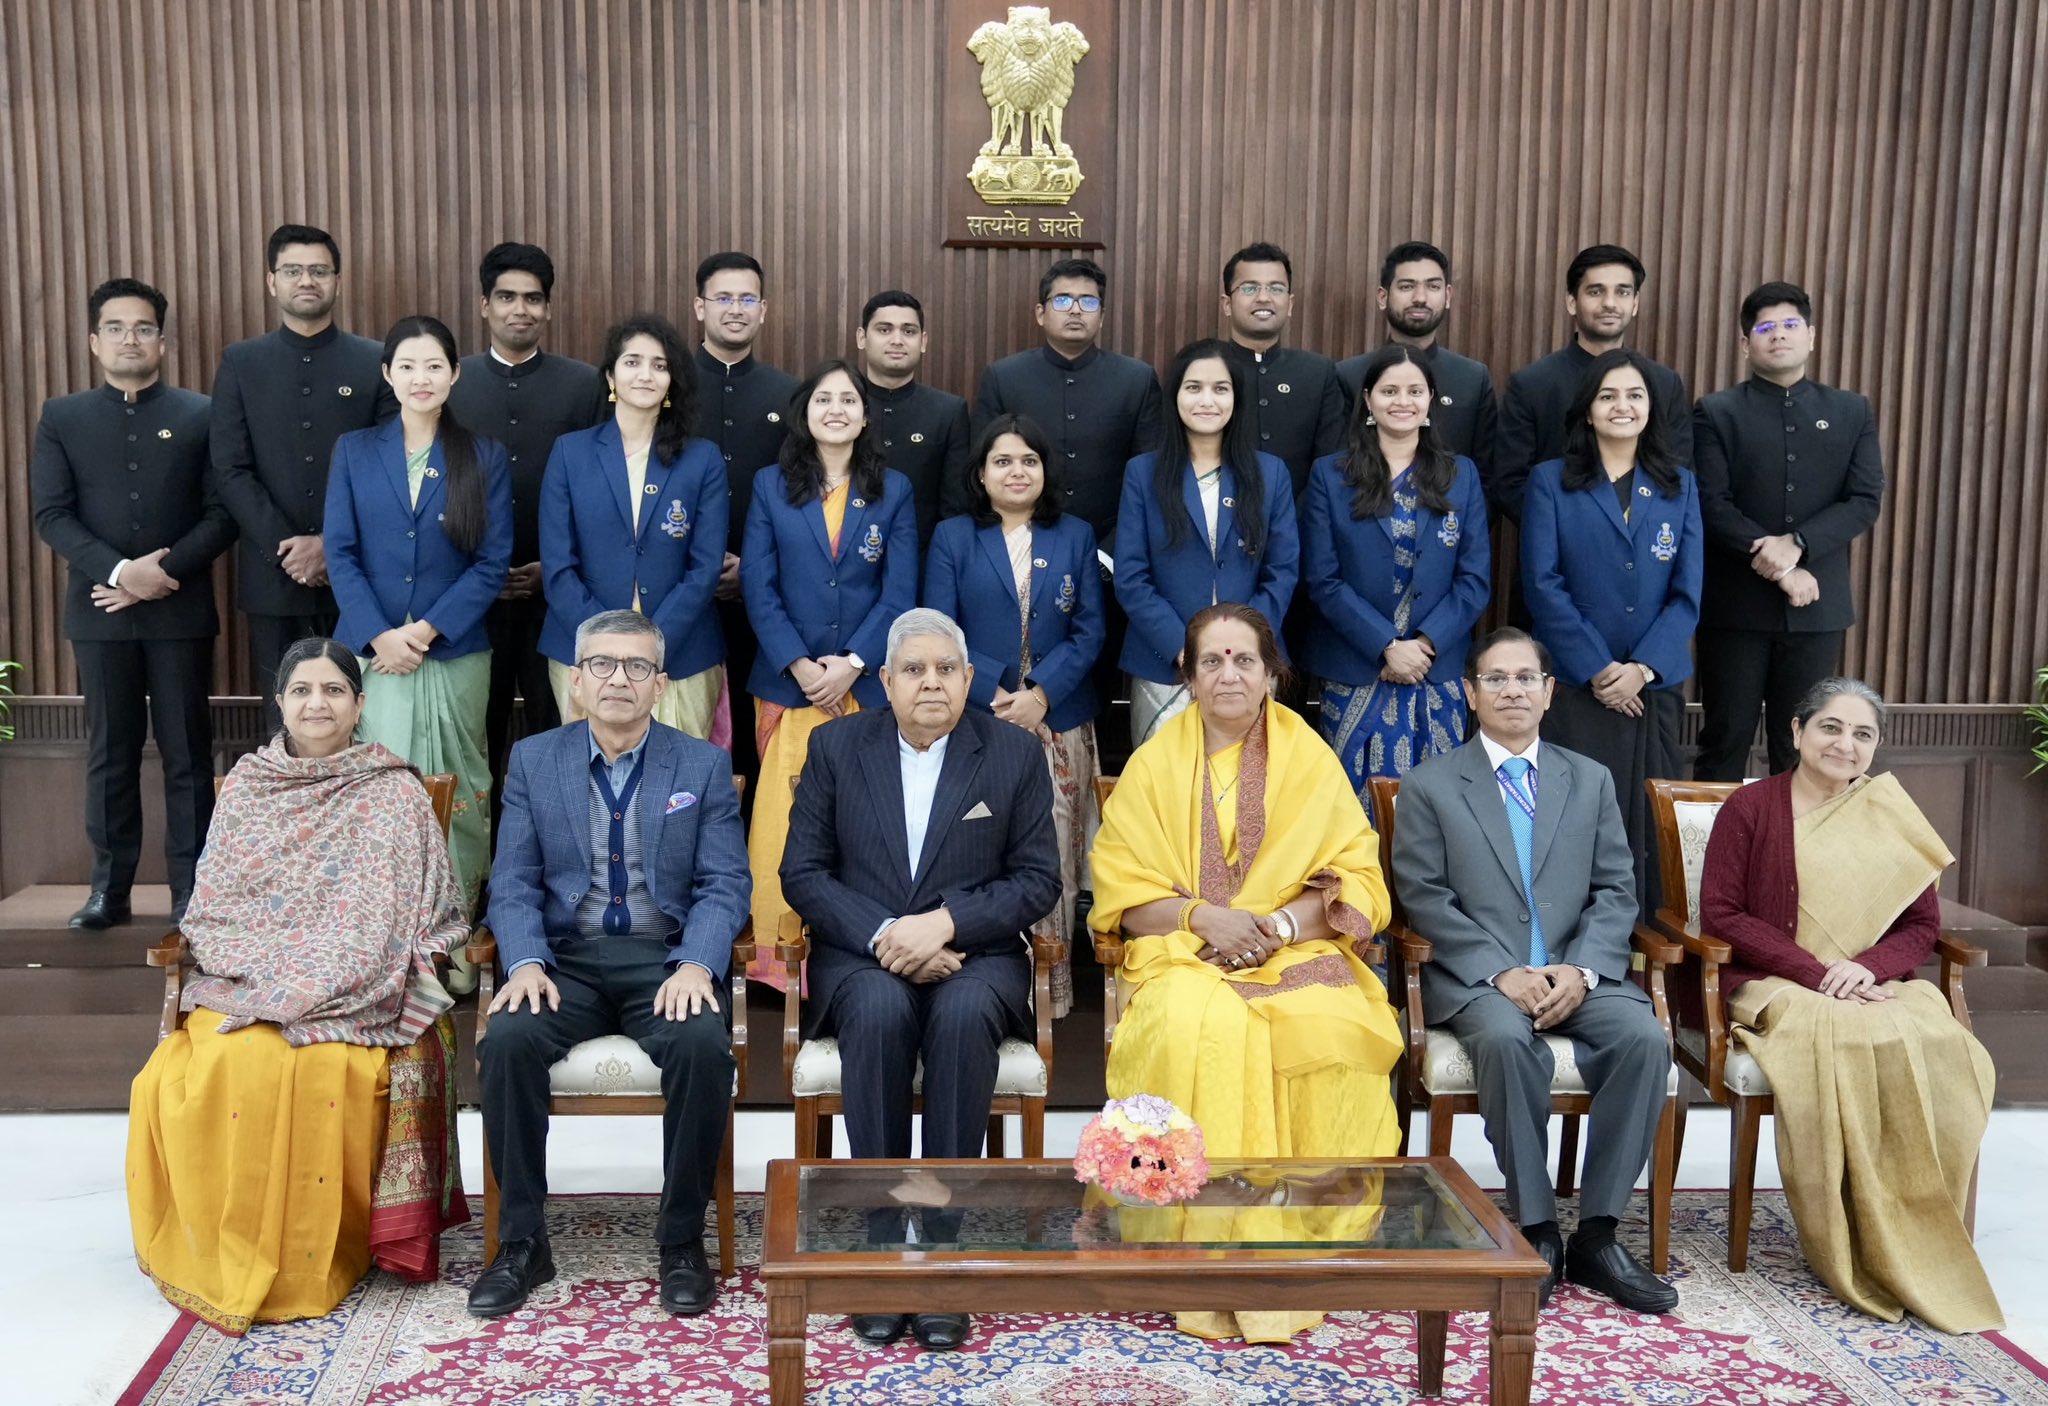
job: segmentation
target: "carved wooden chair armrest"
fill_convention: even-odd
[[[1404,923],[1396,922],[1384,931],[1393,956],[1389,974],[1398,981],[1402,991],[1394,998],[1407,1051],[1405,1065],[1410,1101],[1420,1100],[1422,1074],[1425,1064],[1425,1033],[1419,968],[1433,959],[1433,945]]]
[[[802,919],[793,912],[786,912],[779,919],[775,954],[785,973],[784,1010],[781,1050],[785,1079],[793,1077],[794,1064],[801,1042],[801,995],[804,963],[809,949],[808,931]]]
[[[1662,907],[1652,919],[1651,930],[1667,943],[1676,943],[1682,954],[1680,964],[1687,968],[1697,967],[1696,987],[1706,1050],[1703,1082],[1710,1092],[1720,1089],[1730,1038],[1720,987],[1720,969],[1732,960],[1732,949],[1727,942],[1695,929],[1675,911]]]
[[[478,979],[476,990],[477,1001],[474,1034],[475,1041],[480,1043],[484,1036],[490,1015],[490,1006],[495,998],[497,981],[497,946],[494,936],[487,927],[480,925],[473,930],[464,952],[476,972]]]
[[[1936,950],[1940,961],[1939,980],[1940,988],[1958,1022],[1967,1030],[1972,1028],[1962,981],[1962,969],[1987,966],[1988,951],[1969,942],[1958,935],[1945,931],[1937,937]]]
[[[1667,940],[1648,927],[1638,924],[1632,934],[1632,949],[1644,960],[1639,980],[1651,998],[1654,1014],[1665,1031],[1669,1048],[1676,1048],[1676,1027],[1667,997],[1666,971],[1682,962],[1684,951],[1681,945]]]
[[[1053,1056],[1051,975],[1054,967],[1068,956],[1068,943],[1055,935],[1034,933],[1030,937],[1033,954],[1035,1037],[1036,1049],[1049,1074]]]
[[[746,972],[756,956],[751,917],[742,924],[733,941],[728,974],[728,995],[731,1018],[731,1045],[744,1087],[744,1076],[748,1046],[748,1027],[746,985]]]
[[[1121,932],[1109,933],[1094,932],[1091,928],[1090,935],[1097,962],[1101,970],[1104,989],[1103,1040],[1106,1055],[1112,1045],[1115,1029],[1120,1016],[1117,998],[1116,978],[1121,966],[1124,943]]]
[[[166,1039],[182,1022],[182,994],[187,944],[181,932],[174,929],[158,943],[146,949],[146,965],[163,969],[165,973],[165,989],[160,1019],[159,1040]]]

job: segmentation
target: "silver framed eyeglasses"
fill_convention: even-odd
[[[657,672],[659,666],[651,660],[640,658],[619,659],[609,656],[598,655],[587,657],[579,661],[577,667],[586,670],[599,679],[610,679],[622,665],[628,679],[634,683],[645,682]]]
[[[1247,298],[1256,297],[1262,291],[1275,298],[1284,297],[1290,292],[1289,285],[1284,280],[1264,283],[1248,280],[1236,284],[1233,291],[1238,295]]]
[[[134,341],[141,344],[148,344],[157,341],[161,335],[161,328],[154,324],[143,323],[131,326],[119,323],[102,323],[95,330],[102,339],[112,342]]]
[[[1496,671],[1484,673],[1477,676],[1477,682],[1482,690],[1489,693],[1499,693],[1506,689],[1510,683],[1522,691],[1533,692],[1552,676],[1546,673],[1525,670],[1512,674]]]
[[[722,309],[738,308],[749,311],[756,309],[764,299],[752,293],[735,295],[730,293],[721,293],[705,300]]]

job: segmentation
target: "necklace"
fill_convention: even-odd
[[[1242,769],[1239,774],[1233,777],[1230,782],[1215,791],[1214,802],[1219,808],[1224,799],[1242,778]],[[1213,766],[1209,766],[1209,778],[1213,790],[1215,785]]]

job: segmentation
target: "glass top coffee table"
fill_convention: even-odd
[[[1408,1310],[1418,1316],[1419,1387],[1425,1395],[1440,1395],[1448,1312],[1489,1312],[1491,1402],[1525,1406],[1531,1386],[1538,1289],[1548,1267],[1454,1161],[1431,1158],[1357,1162],[1211,1162],[1209,1183],[1197,1198],[1165,1208],[1128,1205],[1074,1180],[1071,1164],[1059,1161],[775,1161],[769,1164],[762,1275],[768,1300],[771,1403],[796,1406],[802,1401],[806,1318],[813,1313],[1312,1310]]]

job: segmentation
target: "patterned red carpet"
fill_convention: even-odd
[[[713,1406],[767,1401],[764,1302],[751,1269],[725,1288],[716,1311],[699,1319],[672,1319],[654,1301],[651,1196],[598,1196],[551,1202],[554,1252],[563,1272],[521,1313],[487,1324],[464,1312],[466,1288],[480,1267],[481,1234],[474,1223],[448,1235],[442,1282],[416,1287],[376,1273],[332,1315],[320,1321],[262,1327],[237,1343],[187,1319],[176,1326],[118,1406]],[[1693,1191],[1678,1194],[1673,1253],[1683,1301],[1675,1319],[1642,1318],[1566,1287],[1542,1319],[1534,1400],[1558,1406],[1943,1406],[2048,1403],[2048,1371],[1993,1336],[1947,1338],[1910,1321],[1890,1328],[1841,1309],[1803,1267],[1781,1195],[1759,1196],[1749,1273],[1725,1271],[1725,1194]],[[1174,1332],[1166,1314],[978,1317],[968,1350],[948,1355],[862,1345],[836,1319],[812,1319],[808,1402],[818,1406],[1256,1406],[1415,1402],[1414,1320],[1394,1314],[1339,1314],[1286,1349],[1210,1343]],[[1485,1318],[1452,1319],[1444,1402],[1486,1402]],[[758,1258],[760,1197],[741,1197],[741,1264]]]

